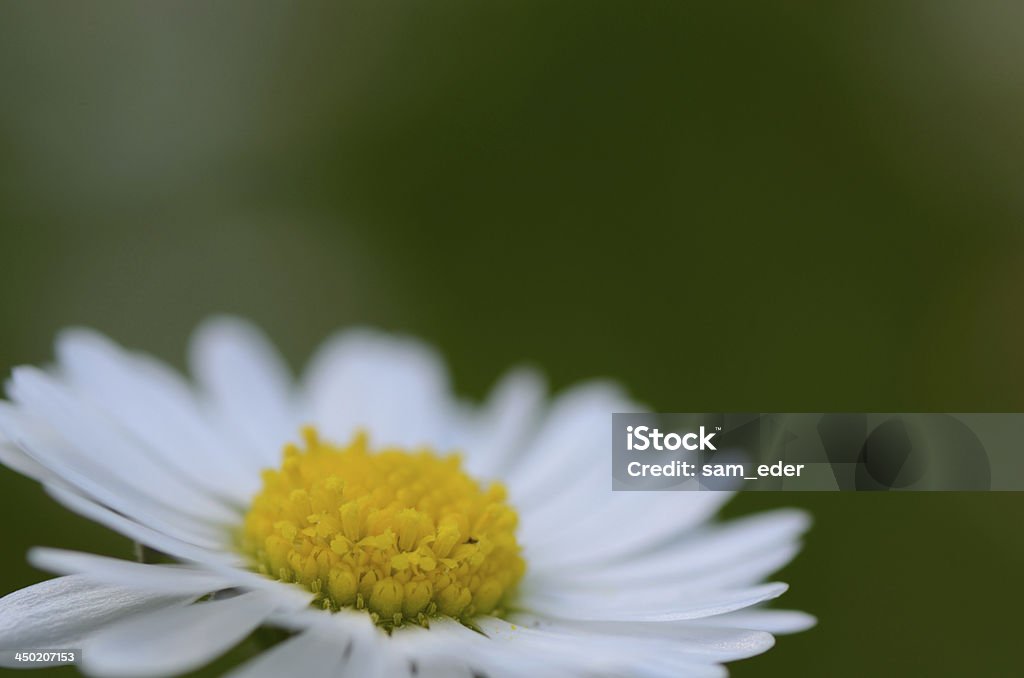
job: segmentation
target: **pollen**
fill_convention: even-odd
[[[240,549],[252,558],[255,568],[266,576],[304,586],[316,594],[317,604],[330,611],[351,608],[367,610],[377,624],[389,628],[407,623],[428,624],[431,617],[444,615],[467,623],[476,615],[501,615],[526,567],[515,534],[518,516],[506,500],[506,489],[500,484],[483,485],[465,473],[458,455],[441,456],[429,449],[369,449],[367,436],[361,433],[342,447],[321,440],[313,428],[303,430],[303,445],[286,445],[280,469],[263,471],[262,486],[245,517],[239,536]]]

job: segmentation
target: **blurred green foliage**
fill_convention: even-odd
[[[1013,3],[945,2],[794,3],[552,2],[261,3],[5,2],[0,7],[0,367],[48,361],[57,329],[84,323],[181,366],[189,329],[210,312],[239,312],[265,326],[297,368],[323,336],[340,326],[368,323],[423,336],[448,355],[459,391],[478,398],[507,366],[526,360],[544,368],[556,389],[593,375],[621,379],[639,399],[664,411],[1021,411],[1024,325],[1018,304],[1024,283],[1021,182],[1024,153],[1024,9]],[[819,615],[818,629],[782,640],[768,655],[733,665],[735,675],[1003,675],[1020,664],[1015,632],[1024,544],[1017,522],[1024,503],[1018,495],[773,495],[741,495],[726,511],[730,516],[784,504],[808,507],[817,519],[803,555],[779,577],[794,584],[783,604]],[[1,470],[2,593],[40,580],[21,555],[33,543],[126,555],[126,542],[57,508],[31,483]]]

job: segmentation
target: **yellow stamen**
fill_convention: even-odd
[[[304,449],[291,444],[285,448],[281,469],[263,471],[263,486],[246,514],[239,547],[254,558],[257,569],[267,576],[303,585],[318,595],[324,609],[366,608],[380,625],[389,627],[409,621],[423,623],[436,613],[464,620],[478,614],[498,614],[526,569],[515,535],[518,515],[506,502],[505,487],[496,483],[485,488],[463,471],[458,455],[442,457],[427,449],[411,452],[393,448],[370,453],[365,435],[359,433],[348,446],[336,446],[320,440],[312,427],[303,431]]]

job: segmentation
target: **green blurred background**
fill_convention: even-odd
[[[50,360],[53,334],[67,324],[87,324],[181,366],[189,330],[210,312],[242,313],[267,328],[296,368],[329,331],[357,322],[424,336],[447,354],[460,392],[478,398],[507,366],[524,361],[543,366],[556,389],[592,376],[611,376],[662,411],[1022,411],[1024,251],[1024,6],[1009,2],[665,2],[146,3],[3,2],[0,11],[0,368]],[[1018,670],[1024,498],[1013,494],[812,495],[750,494],[731,503],[729,516],[781,505],[806,506],[817,521],[801,557],[779,576],[793,585],[783,605],[815,612],[821,624],[761,657],[733,665],[734,675],[1004,675]],[[35,543],[127,555],[126,542],[54,506],[33,483],[0,468],[0,594],[45,578],[24,563],[23,552]]]

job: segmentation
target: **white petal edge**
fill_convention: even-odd
[[[284,676],[301,674],[302,678],[334,678],[342,674],[342,669],[346,660],[347,645],[342,638],[331,642],[322,634],[314,630],[306,630],[278,644],[227,674],[224,678],[280,678]]]
[[[112,419],[142,442],[149,453],[159,456],[210,494],[223,497],[234,503],[247,501],[252,488],[246,485],[243,471],[253,469],[252,461],[241,459],[229,441],[211,426],[192,386],[173,368],[145,354],[129,352],[108,338],[92,330],[73,328],[61,332],[55,345],[61,373],[75,389],[105,411]]]
[[[232,587],[235,583],[230,579],[208,570],[187,565],[163,564],[146,564],[92,554],[52,548],[36,547],[28,552],[28,561],[36,568],[64,575],[77,574],[94,583],[165,594],[203,594]]]
[[[447,430],[455,408],[444,362],[434,349],[415,339],[364,329],[351,329],[329,338],[315,354],[306,370],[303,383],[313,421],[325,438],[341,443],[347,442],[357,430],[364,429],[371,435],[370,442],[375,447],[396,445],[409,448],[424,445],[445,448],[451,437]]]
[[[586,634],[645,639],[659,639],[668,640],[687,653],[717,662],[724,662],[747,658],[763,653],[772,647],[776,641],[769,632],[749,629],[721,628],[705,625],[702,620],[675,622],[594,622],[559,620],[546,620],[528,615],[514,615],[507,621],[529,628],[573,634]]]
[[[221,502],[199,490],[158,456],[139,449],[143,445],[96,406],[74,392],[57,378],[33,367],[19,367],[14,369],[6,392],[18,407],[5,407],[7,426],[23,423],[22,434],[26,439],[23,449],[50,468],[59,455],[75,461],[79,469],[87,467],[93,469],[92,478],[99,484],[110,484],[113,480],[121,491],[127,491],[141,482],[145,483],[149,501],[174,509],[177,513],[211,521],[226,521],[238,517]],[[44,426],[48,428],[66,444],[63,450],[52,449],[43,441],[35,442]],[[7,438],[18,441],[10,431],[6,431]]]
[[[699,575],[718,573],[723,569],[753,560],[777,547],[793,544],[810,526],[810,518],[806,512],[794,509],[778,509],[741,518],[721,524],[707,526],[680,537],[676,541],[647,553],[639,553],[628,559],[604,564],[598,563],[585,571],[572,573],[572,584],[612,585],[619,586],[659,580],[668,577],[696,579]],[[563,579],[564,568],[546,569],[546,562],[534,569],[541,576]],[[648,521],[674,520],[674,516],[657,514],[647,517]]]
[[[0,648],[15,648],[75,647],[90,633],[109,624],[135,614],[154,611],[165,611],[185,605],[193,596],[175,596],[97,584],[78,574],[47,580],[11,593],[0,599]]]
[[[641,641],[635,638],[616,637],[582,633],[578,634],[554,633],[517,627],[496,618],[483,618],[477,623],[494,645],[504,644],[519,651],[543,656],[553,663],[573,670],[578,676],[596,673],[623,673],[650,678],[667,678],[680,675],[717,677],[726,675],[724,668],[704,657],[689,655],[669,642],[658,640]],[[489,673],[489,667],[483,669]]]
[[[515,453],[525,446],[541,421],[545,406],[546,384],[542,375],[536,370],[529,368],[518,368],[507,373],[492,389],[485,403],[479,410],[471,408],[467,416],[468,420],[460,427],[471,431],[465,440],[455,440],[456,445],[466,456],[466,469],[476,477],[501,479],[514,459]]]
[[[283,445],[297,436],[300,420],[295,404],[293,377],[279,353],[262,331],[247,321],[232,317],[222,316],[205,321],[194,333],[190,349],[190,363],[193,377],[208,396],[226,431],[237,434],[237,443],[251,451],[255,470],[261,465],[278,465]]]
[[[572,568],[588,568],[596,564],[639,559],[674,539],[678,539],[712,517],[731,496],[728,492],[617,492],[610,489],[610,475],[591,478],[587,493],[582,496],[569,490],[558,498],[557,508],[549,504],[546,508],[551,511],[546,532],[530,528],[542,523],[543,517],[539,512],[523,517],[523,545],[529,551],[531,566],[535,572],[563,571]]]
[[[757,605],[782,595],[789,586],[783,583],[769,583],[733,591],[719,591],[679,596],[675,599],[665,598],[652,594],[641,599],[635,591],[608,591],[605,596],[588,598],[576,595],[563,595],[549,590],[541,594],[526,591],[519,602],[520,607],[539,616],[560,619],[588,621],[678,621],[710,617]]]
[[[43,488],[60,504],[80,515],[109,528],[135,541],[142,543],[179,560],[198,563],[208,570],[233,582],[236,586],[272,593],[283,603],[288,600],[290,607],[300,608],[309,604],[314,594],[303,588],[268,578],[246,569],[244,560],[233,553],[209,551],[174,539],[131,521],[65,488],[53,485],[48,485]]]
[[[19,474],[40,482],[55,480],[56,476],[43,466],[22,451],[12,442],[0,439],[0,463]]]
[[[590,382],[575,386],[558,395],[550,405],[544,421],[532,442],[515,458],[506,475],[506,480],[514,497],[525,505],[531,505],[552,495],[551,488],[564,489],[567,480],[577,476],[580,461],[603,465],[607,462],[610,470],[610,453],[605,460],[599,453],[610,450],[610,415],[617,411],[631,411],[637,407],[628,400],[620,387],[606,382]]]
[[[108,678],[151,678],[180,674],[197,668],[217,657],[242,640],[268,617],[275,607],[274,597],[266,592],[244,593],[232,598],[196,603],[155,613],[138,615],[128,620],[107,627],[94,634],[84,642],[82,668],[85,673]]]
[[[57,484],[46,484],[43,488],[54,500],[75,513],[115,531],[131,539],[178,559],[206,564],[241,565],[244,561],[238,556],[225,552],[206,549],[173,537],[136,522],[99,504],[71,489]]]
[[[78,451],[68,449],[67,443],[31,416],[4,402],[0,402],[0,427],[21,452],[46,468],[47,474],[39,478],[46,485],[70,486],[78,493],[149,526],[158,531],[186,542],[209,548],[220,548],[225,544],[224,533],[205,520],[180,513],[163,503],[149,498],[139,486],[111,476]]]
[[[801,611],[772,609],[748,609],[701,620],[701,624],[723,628],[737,628],[766,631],[774,634],[781,635],[797,633],[813,628],[817,623],[817,618],[810,614]]]
[[[357,678],[389,678],[396,674],[388,669],[396,668],[396,656],[390,643],[390,638],[378,627],[373,624],[366,613],[349,610],[333,613],[329,613],[308,607],[276,613],[268,620],[268,624],[298,631],[304,634],[311,633],[320,638],[335,642],[344,649],[342,669],[335,675]]]

